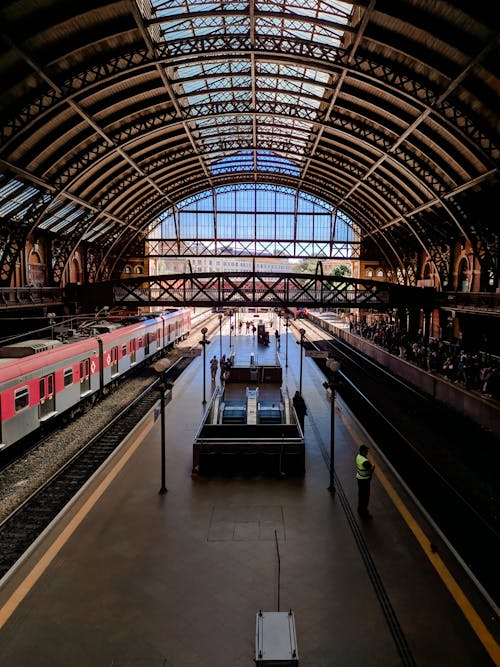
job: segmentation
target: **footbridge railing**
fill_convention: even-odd
[[[177,306],[210,307],[261,307],[360,308],[385,309],[395,307],[418,307],[430,310],[434,305],[437,292],[432,288],[408,287],[385,282],[327,275],[300,274],[224,272],[219,274],[202,273],[174,274],[117,280],[97,285],[73,286],[73,291],[67,297],[92,306],[119,306],[128,308]]]

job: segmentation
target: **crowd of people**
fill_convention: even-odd
[[[452,382],[461,384],[468,390],[480,391],[485,397],[500,400],[500,365],[497,358],[480,351],[466,351],[457,345],[451,344],[443,340],[430,338],[427,342],[422,335],[412,338],[405,332],[397,331],[395,325],[384,321],[378,321],[370,324],[363,322],[350,323],[350,332],[368,339],[387,350],[391,353],[419,366],[429,372],[440,375]]]

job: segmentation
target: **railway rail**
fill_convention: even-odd
[[[74,496],[116,449],[132,429],[151,409],[159,399],[159,388],[162,378],[157,377],[127,408],[120,411],[105,428],[104,428],[81,449],[56,473],[28,498],[0,524],[0,579],[6,574],[56,516],[60,513]],[[163,379],[173,383],[191,362],[192,358],[182,357],[163,373]],[[167,392],[167,400],[172,396]]]
[[[389,374],[379,365],[333,336],[309,322],[300,321],[300,328],[307,330],[303,346],[324,350],[341,362],[337,387],[339,395],[370,435],[377,447],[434,524],[497,617],[500,605],[500,580],[498,576],[498,553],[500,553],[498,489],[491,461],[492,447],[498,447],[498,440],[462,415],[451,410],[399,379]],[[314,359],[327,377],[330,373],[323,359]],[[295,334],[299,327],[294,325]]]

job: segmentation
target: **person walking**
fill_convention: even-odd
[[[211,376],[212,382],[215,382],[218,365],[218,362],[216,356],[214,355],[210,362],[210,366]]]
[[[375,467],[369,460],[367,456],[369,449],[366,445],[361,445],[356,458],[356,477],[358,485],[358,514],[363,518],[373,518],[368,509],[368,507],[370,496],[370,486],[371,480]]]
[[[304,420],[307,413],[307,408],[304,400],[302,396],[298,390],[297,390],[292,400],[293,404],[302,431],[304,434]]]
[[[222,355],[221,359],[220,360],[220,380],[222,386],[224,384],[226,367],[226,362],[225,355]]]

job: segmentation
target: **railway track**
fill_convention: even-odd
[[[500,548],[497,482],[489,460],[495,438],[463,416],[452,411],[387,372],[381,367],[357,351],[308,322],[301,321],[300,327],[306,329],[305,347],[312,347],[329,352],[341,363],[338,391],[343,400],[364,427],[397,474],[418,501],[462,563],[483,595],[497,615],[500,604],[500,579],[498,575],[498,555]],[[323,360],[315,359],[327,377],[330,373]]]
[[[62,511],[73,497],[108,458],[132,429],[147,413],[159,399],[159,390],[160,378],[157,378],[128,406],[117,414],[108,425],[95,436],[67,462],[64,466],[29,497],[0,524],[0,580],[6,574],[56,516]],[[163,378],[169,382],[174,382],[191,362],[192,358],[182,357],[163,373]]]

